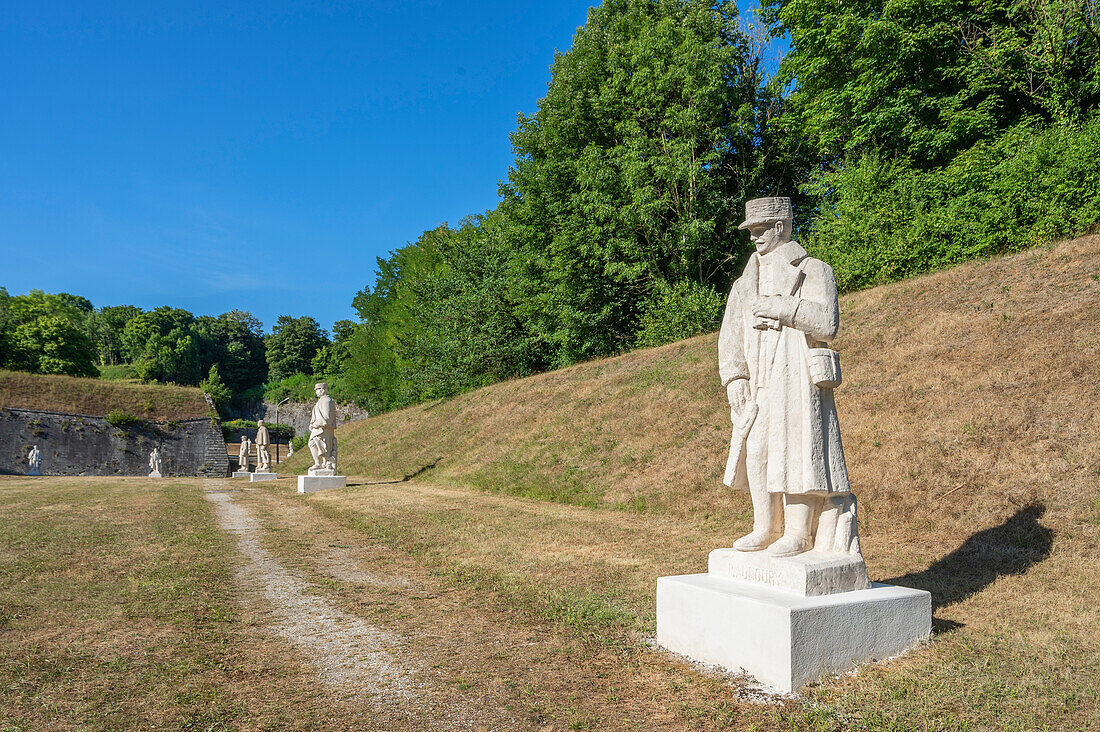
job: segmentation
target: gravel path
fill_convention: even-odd
[[[410,695],[410,672],[394,660],[403,654],[401,637],[375,627],[341,610],[313,591],[307,583],[285,568],[272,554],[262,547],[259,539],[260,525],[247,509],[233,500],[234,489],[225,480],[204,480],[204,496],[215,505],[220,528],[236,536],[239,549],[245,561],[239,572],[239,578],[245,585],[258,591],[269,604],[269,609],[277,619],[275,630],[316,666],[323,682],[351,695],[405,701]]]

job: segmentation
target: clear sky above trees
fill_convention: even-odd
[[[38,289],[81,293],[97,305],[132,304],[148,309],[169,304],[201,315],[248,309],[270,329],[279,314],[309,314],[329,329],[335,320],[355,316],[351,301],[356,291],[374,280],[375,257],[416,239],[423,231],[496,205],[498,185],[513,159],[508,138],[519,112],[531,112],[544,93],[555,48],[566,50],[591,3],[586,1],[461,3],[407,0],[400,2],[7,3],[0,21],[0,246],[5,263],[0,281],[12,294]]]

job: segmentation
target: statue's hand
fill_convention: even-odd
[[[790,326],[799,302],[797,297],[774,295],[765,295],[757,298],[753,306],[753,314],[758,319],[758,323],[755,327],[759,329],[770,327],[776,328],[780,325]]]
[[[736,423],[739,417],[751,399],[751,394],[748,381],[747,379],[735,379],[728,383],[726,388],[731,411],[731,422]]]

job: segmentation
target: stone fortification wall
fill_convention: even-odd
[[[278,422],[293,427],[297,436],[307,435],[309,431],[309,421],[314,403],[289,402],[279,407]],[[261,418],[273,424],[276,422],[275,403],[265,401],[240,411],[233,416],[243,419],[257,420]],[[350,404],[337,404],[337,416],[338,424],[366,419],[370,416],[367,411]]]
[[[148,455],[155,446],[161,449],[164,475],[183,475],[228,476],[229,460],[220,427],[209,418],[196,418],[164,423],[140,422],[125,426],[113,426],[102,417],[0,407],[0,474],[24,475],[28,470],[27,455],[33,445],[38,445],[42,456],[41,471],[43,475],[148,475]]]

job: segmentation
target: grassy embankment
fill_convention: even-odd
[[[208,416],[210,411],[199,389],[191,387],[128,383],[55,375],[43,375],[0,370],[0,407],[31,409],[94,416],[104,416],[116,409],[140,419],[156,421],[168,421]]]
[[[846,380],[837,395],[852,483],[861,500],[863,545],[873,579],[929,589],[936,602],[937,642],[898,662],[809,690],[810,705],[785,711],[787,722],[903,728],[1081,728],[1100,724],[1100,612],[1094,599],[1100,595],[1100,413],[1091,406],[1100,403],[1100,237],[1087,237],[993,261],[979,262],[844,297],[841,350]],[[433,464],[412,483],[363,485],[308,502],[327,518],[412,554],[463,584],[494,594],[520,613],[531,607],[566,624],[591,625],[615,640],[652,632],[653,583],[656,575],[703,570],[707,550],[746,531],[751,517],[746,497],[727,493],[719,481],[728,439],[728,416],[716,374],[713,335],[506,383],[340,428],[342,472],[395,481]],[[716,706],[704,703],[700,718],[716,720]],[[554,506],[513,497],[545,499],[572,506]],[[306,456],[297,454],[288,467],[304,468]]]

